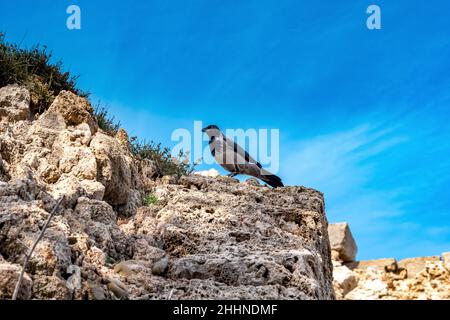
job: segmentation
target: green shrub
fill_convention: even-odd
[[[109,135],[114,136],[116,135],[120,128],[120,122],[116,122],[114,116],[110,114],[107,108],[108,107],[103,106],[98,103],[94,108],[94,117],[95,117],[100,128],[104,131]]]
[[[87,98],[89,94],[77,88],[76,83],[78,77],[63,71],[62,62],[52,63],[52,53],[47,51],[47,47],[36,45],[29,49],[24,49],[15,44],[9,44],[4,41],[4,34],[0,32],[0,87],[15,83],[23,85],[29,89],[31,96],[31,108],[33,113],[41,113],[47,109],[56,97],[62,90],[71,91],[79,96]],[[159,176],[170,175],[181,176],[191,174],[196,164],[190,164],[187,155],[181,152],[177,158],[172,157],[170,149],[161,147],[161,144],[147,143],[135,137],[130,140],[131,151],[137,158],[154,160]],[[115,136],[120,128],[120,122],[116,122],[113,116],[109,114],[108,109],[98,103],[94,110],[94,116],[100,128],[111,136]]]
[[[48,108],[54,97],[64,90],[70,91],[80,96],[87,97],[88,93],[78,89],[76,86],[77,76],[71,76],[69,72],[64,72],[60,61],[52,64],[52,52],[48,52],[46,46],[42,46],[36,45],[28,49],[24,49],[15,44],[9,44],[4,41],[4,34],[0,32],[0,87],[15,83],[24,85],[29,89],[32,96],[33,106],[36,112],[41,112]]]
[[[145,141],[141,141],[136,137],[132,137],[130,143],[132,153],[139,159],[150,159],[155,163],[158,176],[173,175],[179,177],[190,174],[195,170],[196,163],[193,164],[189,162],[188,154],[181,151],[177,157],[173,157],[169,148],[161,146],[161,143],[156,144],[152,141],[149,143]]]

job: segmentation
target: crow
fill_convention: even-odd
[[[253,158],[241,147],[236,143],[225,136],[216,125],[210,125],[202,129],[202,132],[206,133],[209,137],[209,146],[212,154],[216,161],[226,170],[230,172],[229,177],[233,177],[239,174],[244,174],[258,178],[272,187],[282,187],[284,186],[281,179],[275,175],[262,168],[261,164]]]

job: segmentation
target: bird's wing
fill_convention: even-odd
[[[215,156],[216,152],[216,146],[217,142],[216,139],[212,138],[210,138],[209,143],[209,147],[212,155]]]
[[[256,164],[259,168],[262,168],[261,164],[248,154],[248,152],[246,151],[240,146],[235,142],[231,140],[224,136],[224,139],[226,143],[226,149],[232,151],[245,160],[246,163],[252,163]]]

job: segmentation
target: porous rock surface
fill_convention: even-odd
[[[0,237],[0,299],[10,299],[26,253],[36,238],[59,199],[64,198],[29,263],[19,295],[20,299],[298,299],[333,299],[332,269],[323,196],[320,192],[302,187],[268,188],[253,180],[243,183],[231,178],[198,176],[157,178],[152,161],[135,159],[128,148],[126,131],[121,130],[115,138],[100,130],[92,115],[92,108],[87,100],[65,91],[61,92],[48,110],[32,119],[24,108],[30,101],[25,88],[15,86],[0,90]],[[143,206],[143,196],[152,192],[157,202]]]
[[[437,300],[450,299],[450,269],[447,263],[449,253],[443,253],[442,258],[438,256],[412,258],[404,259],[398,262],[393,258],[389,258],[361,261],[348,261],[349,257],[344,250],[332,250],[333,276],[333,283],[337,299],[352,300]],[[347,224],[339,223],[336,228],[332,223],[329,228],[330,238],[337,239],[343,239],[342,243],[334,248],[345,248],[345,235],[350,232]]]

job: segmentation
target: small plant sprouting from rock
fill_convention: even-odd
[[[144,196],[143,202],[145,206],[149,206],[158,204],[158,199],[153,193],[149,193]]]
[[[108,108],[98,103],[94,108],[94,116],[97,121],[98,124],[100,129],[101,129],[109,135],[111,136],[115,136],[119,130],[120,128],[120,122],[116,122],[114,116],[109,113]]]
[[[158,176],[173,175],[179,177],[190,174],[195,170],[196,163],[192,164],[189,161],[189,154],[181,151],[177,157],[173,157],[169,148],[163,147],[160,143],[148,142],[141,140],[137,137],[131,137],[129,142],[130,150],[133,154],[135,156],[140,159],[148,159],[153,161],[156,165]],[[115,136],[118,132],[120,128],[120,122],[116,122],[114,116],[110,114],[108,108],[98,103],[94,108],[94,115],[100,128],[110,136]]]
[[[174,175],[178,177],[185,175],[189,175],[195,170],[196,163],[190,163],[189,158],[189,154],[182,151],[181,150],[177,157],[173,157],[169,148],[161,146],[161,143],[157,144],[152,141],[149,143],[145,141],[139,141],[137,137],[132,137],[130,143],[131,151],[138,159],[149,159],[155,162],[159,177],[167,175]]]

